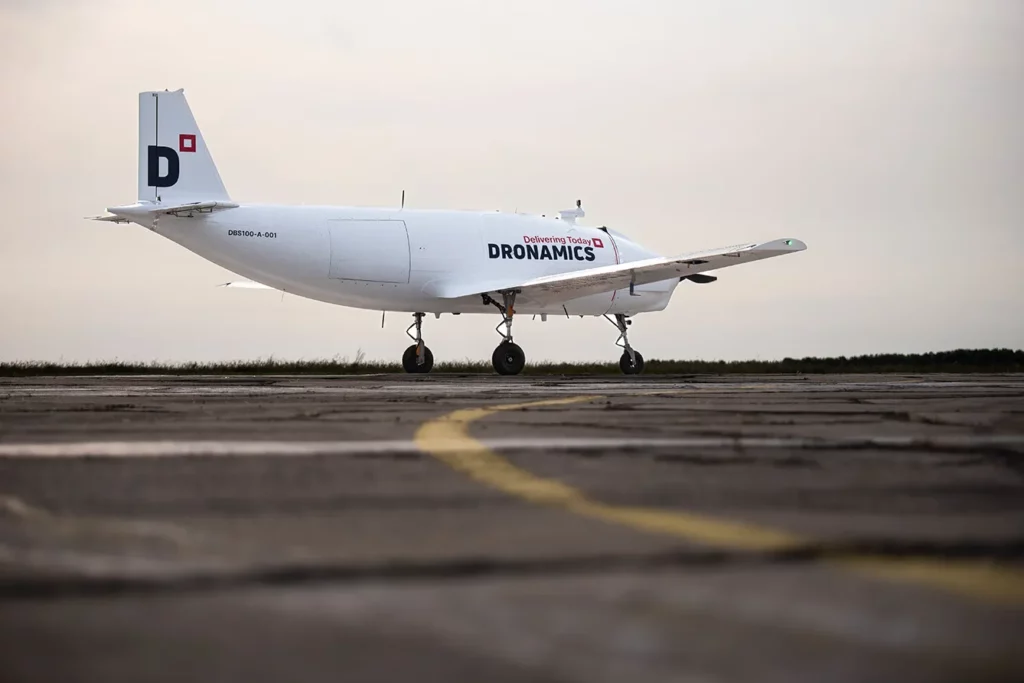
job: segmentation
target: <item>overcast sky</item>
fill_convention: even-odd
[[[582,198],[590,225],[608,225],[667,255],[743,242],[798,236],[810,245],[804,253],[723,271],[713,285],[682,284],[666,312],[637,316],[630,337],[647,358],[764,358],[1024,345],[1024,4],[1018,0],[744,0],[574,0],[345,2],[181,0],[171,4],[117,0],[0,0],[0,360],[200,360],[356,356],[397,360],[406,346],[407,315],[392,314],[382,331],[379,312],[347,309],[271,292],[215,288],[235,276],[143,228],[81,220],[136,198],[137,92],[183,86],[230,194],[237,201],[394,206],[405,188],[409,207],[557,211]],[[532,320],[516,321],[516,338],[531,359],[617,359],[614,328],[599,318]],[[496,315],[428,318],[424,335],[437,360],[488,359],[498,340]]]

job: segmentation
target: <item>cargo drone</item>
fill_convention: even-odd
[[[424,314],[498,313],[502,319],[496,328],[502,340],[492,354],[493,367],[501,375],[516,375],[525,367],[525,353],[513,340],[512,329],[515,314],[603,316],[618,328],[621,372],[631,376],[644,369],[644,357],[630,345],[627,331],[633,315],[663,310],[682,280],[704,285],[717,279],[706,272],[806,250],[802,241],[790,238],[716,248],[663,258],[612,229],[577,224],[584,215],[581,203],[552,217],[516,213],[404,209],[374,208],[240,204],[230,199],[182,90],[142,92],[139,96],[138,202],[111,208],[97,220],[140,224],[218,265],[252,280],[227,285],[271,288],[312,299],[350,307],[413,314],[414,321],[407,331],[414,342],[402,356],[406,373],[427,373],[433,366],[433,353],[424,343],[422,331]]]

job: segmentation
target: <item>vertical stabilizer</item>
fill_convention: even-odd
[[[196,123],[183,92],[180,90],[145,92],[139,94],[139,142],[138,197],[140,201],[176,204],[203,201],[230,201],[208,148]]]

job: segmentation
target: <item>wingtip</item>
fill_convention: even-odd
[[[783,238],[764,244],[759,248],[766,249],[791,252],[796,252],[806,250],[808,246],[803,241],[795,238]]]

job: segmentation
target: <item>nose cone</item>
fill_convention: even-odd
[[[609,233],[613,238],[618,249],[622,262],[635,261],[658,257],[660,255],[620,233],[611,232]]]

